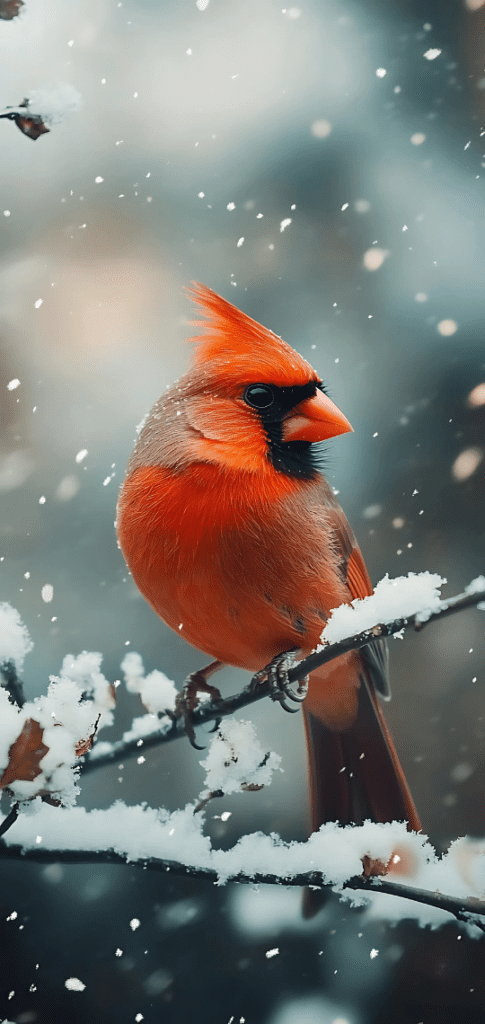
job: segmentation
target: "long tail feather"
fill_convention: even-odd
[[[307,741],[312,831],[317,831],[322,823],[337,820],[341,825],[360,824],[369,819],[378,822],[407,820],[409,830],[421,830],[421,824],[389,731],[386,724],[364,661],[363,660],[358,695],[358,708],[354,723],[345,731],[339,732],[329,729],[319,717],[304,708],[304,721]],[[318,891],[306,890],[303,911],[305,917],[312,917],[326,901]]]

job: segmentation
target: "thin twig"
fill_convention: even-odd
[[[40,847],[26,849],[20,845],[7,844],[0,839],[0,859],[33,861],[39,863],[59,863],[70,864],[93,863],[114,863],[176,875],[196,878],[218,884],[219,878],[216,870],[153,857],[144,859],[134,860],[112,850],[51,850]],[[360,891],[379,892],[432,906],[450,913],[458,920],[473,924],[485,932],[485,901],[472,897],[462,898],[416,888],[402,883],[389,881],[385,878],[366,878],[363,874],[347,879],[343,888]],[[286,877],[260,872],[250,875],[240,872],[228,881],[244,884],[262,884],[301,887],[311,886],[325,890],[333,890],[334,884],[325,882],[323,872],[314,871]]]
[[[359,649],[377,640],[400,632],[406,628],[413,627],[416,632],[421,631],[427,624],[474,606],[485,600],[485,589],[474,593],[464,593],[443,601],[438,610],[432,613],[426,622],[419,622],[417,615],[384,624],[377,624],[368,630],[335,643],[329,644],[293,667],[288,674],[290,683],[296,683],[317,668],[350,651]],[[142,747],[146,749],[186,736],[183,718],[166,720],[162,727],[142,737],[113,743],[110,751],[97,757],[88,752],[80,766],[81,774],[85,775],[101,767],[136,756]],[[239,693],[223,699],[216,706],[206,703],[193,712],[193,725],[198,726],[221,717],[231,715],[245,707],[270,695],[269,682],[262,682],[253,688],[251,683]]]
[[[0,685],[9,693],[12,703],[16,704],[21,709],[26,701],[22,682],[18,676],[14,660],[10,660],[3,662],[0,666]]]
[[[225,795],[223,791],[219,789],[209,792],[205,798],[201,799],[199,803],[195,806],[194,810],[194,814],[199,812],[204,809],[211,800],[215,798],[223,798]]]
[[[17,820],[19,813],[19,803],[15,802],[11,808],[9,813],[2,822],[0,826],[0,837],[4,835],[15,822]]]

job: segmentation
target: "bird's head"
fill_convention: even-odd
[[[281,339],[206,287],[198,284],[189,292],[204,314],[206,319],[193,321],[194,325],[206,329],[204,334],[190,339],[195,345],[191,366],[188,372],[164,397],[152,412],[141,439],[146,452],[155,417],[158,424],[160,454],[160,428],[165,420],[167,441],[172,436],[171,450],[178,465],[183,450],[183,461],[212,462],[226,468],[262,473],[277,472],[302,479],[313,479],[318,469],[317,443],[352,430],[350,423],[329,398],[317,373],[306,360]],[[163,443],[164,463],[168,464],[168,445]]]

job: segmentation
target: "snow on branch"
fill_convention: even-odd
[[[359,649],[381,638],[392,636],[402,636],[405,629],[410,627],[419,632],[429,623],[474,606],[485,610],[485,576],[478,577],[467,586],[464,593],[442,600],[438,588],[447,582],[437,575],[425,572],[392,579],[387,576],[377,584],[373,595],[333,610],[322,635],[322,645],[317,651],[293,667],[289,672],[289,679],[292,684],[304,678],[309,672],[349,651]],[[121,759],[125,760],[140,753],[139,747],[149,748],[185,736],[184,721],[162,714],[156,729],[154,718],[147,716],[135,720],[136,730],[124,735],[122,740],[111,744],[98,742],[86,756],[80,770],[84,774]],[[208,703],[201,704],[194,713],[193,722],[196,726],[230,715],[270,695],[270,687],[266,681],[255,687],[250,684],[239,693],[224,699],[215,707]],[[166,706],[173,712],[173,704]]]
[[[25,657],[34,646],[27,628],[21,619],[19,612],[7,602],[0,602],[0,664],[14,661],[17,671],[22,672]]]
[[[59,82],[52,86],[31,90],[25,99],[17,105],[18,109],[7,107],[5,112],[0,115],[0,119],[7,119],[15,122],[20,131],[34,141],[42,135],[50,132],[51,126],[60,123],[64,115],[79,110],[82,105],[82,97],[72,84],[67,82]]]
[[[0,0],[0,20],[10,21],[19,16],[21,9],[24,5],[24,0]]]
[[[164,808],[157,810],[141,805],[130,807],[118,800],[110,809],[87,811],[83,808],[56,809],[37,800],[30,814],[19,816],[4,840],[0,840],[0,859],[24,859],[39,862],[83,863],[87,862],[129,864],[156,871],[196,877],[221,885],[231,881],[242,883],[324,888],[332,890],[355,906],[367,905],[367,914],[392,921],[413,917],[422,926],[440,927],[454,917],[463,924],[471,937],[478,938],[485,930],[485,853],[483,844],[462,838],[453,843],[445,856],[439,858],[425,836],[407,833],[405,823],[379,824],[368,822],[361,826],[342,826],[329,822],[303,843],[282,841],[279,836],[259,833],[244,836],[229,850],[213,849],[209,838],[203,834],[204,819],[192,804],[171,814]],[[367,859],[392,864],[395,878],[368,878],[361,870]]]
[[[212,797],[268,786],[281,760],[277,754],[263,752],[252,724],[226,717],[271,693],[268,682],[258,682],[215,706],[202,702],[194,714],[195,724],[219,720],[203,766],[208,774],[198,803],[176,812],[115,804],[105,812],[74,807],[80,775],[184,734],[184,723],[176,715],[176,688],[158,669],[146,675],[141,656],[131,651],[121,663],[127,689],[138,694],[146,710],[117,744],[98,742],[89,750],[99,728],[112,724],[117,682],[111,685],[101,672],[101,653],[65,656],[59,677],[51,676],[47,694],[26,702],[16,670],[33,645],[17,611],[4,602],[0,607],[0,787],[14,800],[10,811],[0,822],[0,858],[24,857],[35,860],[135,862],[152,869],[190,874],[222,883],[228,880],[332,888],[355,903],[370,898],[376,915],[392,919],[414,916],[423,924],[440,925],[452,914],[478,936],[485,928],[485,844],[459,838],[440,860],[424,835],[408,834],[405,822],[342,827],[337,823],[326,824],[305,843],[285,843],[276,835],[243,836],[230,851],[215,850],[203,832],[203,808]],[[318,650],[290,670],[290,682],[297,682],[319,665],[387,636],[400,636],[408,625],[419,631],[425,624],[472,606],[485,610],[485,576],[477,577],[460,595],[441,601],[439,589],[445,581],[436,575],[424,573],[380,582],[372,596],[335,609],[329,617]]]
[[[15,800],[23,804],[39,796],[54,803],[73,804],[80,790],[77,785],[78,775],[74,766],[91,745],[97,730],[113,723],[114,689],[100,671],[101,654],[85,653],[77,657],[65,656],[59,677],[51,676],[47,694],[26,702],[16,671],[16,663],[21,666],[25,656],[33,646],[29,634],[16,610],[4,601],[0,606],[0,750],[0,791],[6,789]]]

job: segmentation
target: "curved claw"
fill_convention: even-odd
[[[272,695],[272,700],[279,702],[282,708],[287,712],[293,714],[299,712],[299,706],[292,707],[286,703],[285,696],[282,692],[278,695]]]
[[[192,711],[186,711],[181,713],[184,720],[184,726],[185,732],[190,743],[194,749],[200,750],[207,749],[203,746],[199,746],[195,740],[195,731],[191,719]],[[178,719],[181,715],[177,716],[171,709],[165,709],[164,714],[172,721],[171,729],[174,733],[176,731]]]
[[[291,707],[287,702],[288,700],[298,705],[304,701],[307,694],[309,677],[307,676],[298,682],[297,688],[293,689],[288,678],[288,674],[295,662],[295,655],[293,651],[289,651],[276,656],[270,664],[253,678],[254,683],[268,679],[271,699],[280,703],[284,710],[290,713],[295,713],[299,707]]]
[[[205,750],[205,746],[198,745],[195,738],[195,731],[193,719],[195,711],[199,704],[198,692],[208,693],[213,704],[217,705],[222,699],[218,689],[209,685],[205,676],[216,670],[214,666],[220,667],[220,662],[215,662],[205,669],[192,673],[186,680],[182,689],[176,698],[174,718],[183,718],[185,731],[191,745],[195,750]],[[217,722],[213,731],[218,728],[219,723]]]
[[[193,748],[199,751],[206,749],[206,747],[198,744],[195,739],[195,731],[191,723],[185,718],[185,731],[188,739],[190,743]]]
[[[296,692],[291,689],[291,684],[288,684],[287,688],[285,688],[285,694],[292,700],[297,703],[302,703],[305,699],[308,693],[309,677],[308,675],[298,682],[298,689]]]

